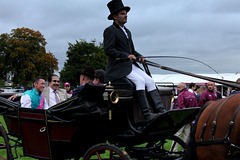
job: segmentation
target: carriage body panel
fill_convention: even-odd
[[[20,131],[19,126],[18,119],[17,115],[4,115],[4,120],[7,126],[7,127],[9,134],[15,137],[20,137]]]
[[[50,152],[49,137],[47,131],[45,117],[44,110],[21,109],[19,119],[20,117],[19,122],[22,140],[23,148],[24,155],[37,158],[49,158],[51,153]]]

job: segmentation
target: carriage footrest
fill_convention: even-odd
[[[157,150],[155,149],[157,148],[140,147],[134,147],[134,149],[132,148],[131,152],[127,150],[125,150],[129,153],[133,153],[132,157],[135,157],[139,159],[156,159],[173,160],[182,160],[183,157],[181,155],[177,154],[172,154],[170,151],[170,153],[167,151],[163,149]]]
[[[127,138],[134,137],[135,137],[135,133],[134,132],[130,130],[128,130],[124,131],[124,132],[119,134],[119,135],[116,136],[121,137]]]

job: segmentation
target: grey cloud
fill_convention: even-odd
[[[184,56],[200,60],[205,62],[221,72],[239,72],[240,29],[240,0],[193,0],[166,0],[123,0],[124,5],[131,7],[128,17],[128,22],[126,26],[132,33],[136,50],[146,56],[153,55],[163,55]],[[39,30],[44,36],[47,42],[47,51],[51,51],[59,60],[59,67],[61,70],[66,59],[66,53],[68,46],[68,42],[73,43],[77,40],[82,39],[89,41],[96,38],[97,42],[103,42],[103,30],[113,22],[106,19],[109,14],[109,11],[106,5],[109,1],[95,0],[77,0],[61,1],[53,0],[49,1],[43,0],[10,0],[0,2],[0,23],[1,33],[10,33],[11,29],[22,27],[27,27],[35,30]],[[189,61],[178,59],[159,59],[159,63],[184,70],[198,73],[211,72],[209,69],[202,65]]]

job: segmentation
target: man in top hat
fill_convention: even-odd
[[[154,109],[161,113],[166,112],[161,101],[160,96],[156,88],[154,80],[144,72],[143,72],[135,61],[133,61],[137,59],[142,62],[145,61],[145,58],[135,50],[132,39],[131,33],[124,25],[127,21],[127,14],[130,10],[130,7],[124,6],[121,0],[111,0],[107,5],[110,11],[110,15],[108,17],[109,20],[113,20],[113,24],[104,30],[104,50],[106,54],[109,58],[108,59],[108,63],[107,67],[105,71],[105,75],[104,80],[105,82],[118,80],[123,77],[127,77],[129,79],[135,84],[136,88],[136,96],[138,100],[145,119],[146,121],[150,121],[158,115],[151,113],[148,101],[146,96],[145,87],[146,87],[149,94],[152,100],[154,105]]]
[[[99,69],[95,71],[95,76],[93,82],[94,84],[99,85],[105,85],[104,80],[104,75],[105,71],[101,69]]]
[[[88,83],[92,83],[92,82],[94,79],[95,74],[95,70],[94,68],[90,66],[86,66],[82,71],[80,75],[80,86],[76,88],[73,92],[72,97],[79,95],[84,87],[85,84]]]

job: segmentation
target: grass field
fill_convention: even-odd
[[[28,157],[20,157],[21,156],[23,155],[22,148],[18,148],[17,150],[19,157],[18,159],[16,160],[36,160],[36,159]],[[172,141],[170,140],[164,145],[165,149],[166,149],[168,150],[171,146]],[[4,126],[5,129],[7,129],[3,118],[4,117],[0,116],[0,121]],[[3,156],[5,156],[3,155],[7,153],[3,153],[6,151],[4,150],[0,150],[0,155]],[[2,140],[3,142],[3,137],[2,139],[0,135],[0,144]],[[12,152],[15,153],[14,149],[12,147]],[[146,145],[144,144],[143,144],[138,147],[140,147]],[[13,136],[12,138],[14,138]]]

